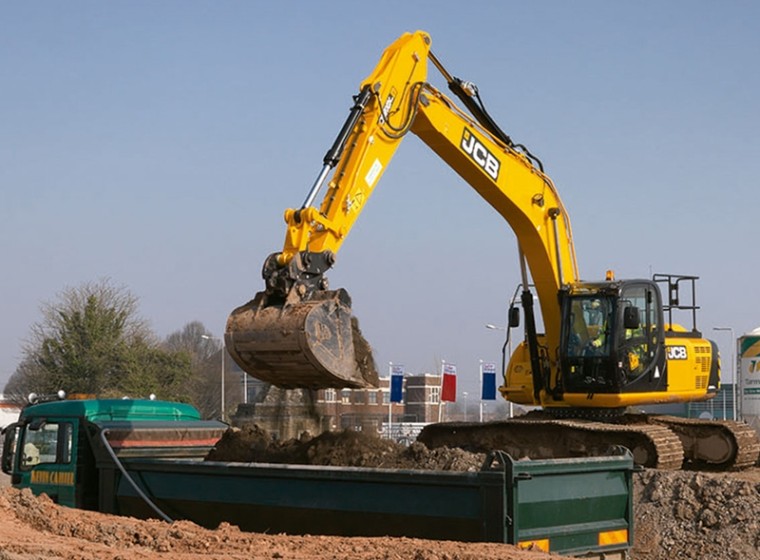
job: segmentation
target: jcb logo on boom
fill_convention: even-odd
[[[489,175],[494,181],[498,180],[498,175],[500,167],[500,162],[475,136],[471,131],[465,128],[462,136],[461,147],[465,153]]]

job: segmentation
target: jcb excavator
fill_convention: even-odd
[[[614,443],[628,446],[639,463],[657,468],[678,468],[684,460],[736,468],[757,462],[760,443],[753,431],[743,424],[625,414],[627,407],[706,400],[715,396],[720,384],[717,346],[696,331],[696,318],[690,331],[672,323],[672,312],[697,309],[695,302],[681,302],[681,292],[694,289],[695,276],[656,275],[653,279],[617,280],[609,272],[605,281],[588,282],[580,280],[568,214],[542,164],[526,147],[513,141],[489,116],[474,85],[451,76],[432,52],[430,35],[420,31],[404,34],[385,50],[376,68],[362,83],[348,117],[324,159],[321,170],[301,207],[285,211],[287,230],[283,250],[268,257],[262,269],[266,288],[228,317],[225,339],[230,355],[249,374],[283,388],[376,387],[377,376],[370,348],[351,313],[351,300],[345,289],[329,290],[325,275],[403,138],[412,131],[474,189],[508,222],[517,236],[520,258],[524,337],[505,369],[501,395],[512,402],[543,407],[523,419],[484,424],[432,424],[419,436],[428,446],[455,445],[480,450],[498,448],[522,456],[592,454]],[[432,62],[469,114],[427,82],[428,61]],[[532,286],[540,304],[545,333],[537,333]],[[313,204],[327,180],[327,189],[318,208]],[[660,283],[667,288],[668,302],[662,302]]]

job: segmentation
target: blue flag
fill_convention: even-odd
[[[482,384],[482,391],[481,400],[496,400],[496,365],[493,363],[483,363],[481,368],[482,378],[481,382]]]
[[[404,369],[403,365],[393,365],[391,369],[390,388],[390,401],[394,403],[402,402],[403,394],[403,387]]]

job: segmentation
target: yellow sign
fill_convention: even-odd
[[[31,474],[31,484],[54,484],[70,486],[74,485],[74,471],[54,471],[34,470]]]

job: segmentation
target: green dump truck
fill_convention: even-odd
[[[27,405],[16,422],[5,429],[2,466],[16,488],[29,488],[36,494],[44,493],[62,505],[142,518],[186,519],[211,529],[225,521],[248,531],[355,536],[400,536],[447,540],[511,543],[566,554],[604,558],[626,558],[633,541],[632,456],[623,448],[606,457],[516,461],[498,450],[491,453],[479,472],[455,472],[244,463],[212,462],[202,460],[229,426],[221,422],[202,420],[197,410],[186,404],[149,400],[58,400]]]

